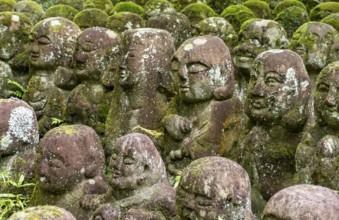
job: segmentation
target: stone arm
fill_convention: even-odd
[[[166,131],[172,138],[176,140],[180,140],[184,139],[187,134],[192,130],[192,123],[188,118],[173,114],[171,114],[167,116],[162,120],[163,126]]]

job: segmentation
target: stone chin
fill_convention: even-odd
[[[239,56],[234,56],[233,58],[233,62],[236,68],[241,69],[249,70],[248,71],[249,73],[250,69],[252,66],[254,60],[255,59],[251,57]]]

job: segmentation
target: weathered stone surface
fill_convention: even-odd
[[[37,206],[35,207],[31,207],[18,212],[10,216],[9,220],[25,220],[29,219],[42,220],[76,220],[76,218],[68,211],[62,208],[55,206]]]

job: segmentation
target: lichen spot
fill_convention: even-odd
[[[106,33],[110,38],[115,39],[117,36],[118,35],[114,32],[110,30],[107,30]]]
[[[15,22],[19,22],[20,21],[20,17],[17,15],[12,15],[11,20],[11,21]]]
[[[193,44],[188,44],[184,46],[184,50],[187,51],[189,51],[193,49]]]
[[[208,41],[206,39],[202,38],[198,38],[194,40],[193,39],[193,44],[195,45],[199,45],[197,46],[202,45],[203,45]]]

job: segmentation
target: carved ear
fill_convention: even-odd
[[[227,79],[226,85],[222,86],[219,87],[214,90],[213,95],[214,99],[219,100],[225,100],[230,98],[233,96],[234,88],[234,69],[233,65],[229,62],[226,61],[224,65],[222,65],[222,75],[228,75],[228,76],[224,78],[228,78]]]

